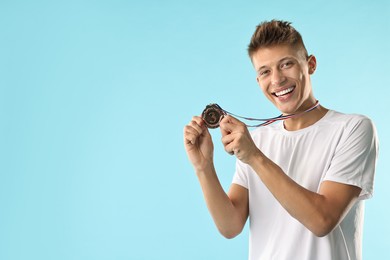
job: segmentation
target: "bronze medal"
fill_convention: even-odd
[[[221,121],[226,113],[218,104],[210,104],[206,106],[202,113],[202,117],[205,123],[208,128],[218,128],[219,126],[220,121]]]

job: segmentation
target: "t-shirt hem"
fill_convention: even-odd
[[[241,186],[245,188],[245,189],[249,189],[248,188],[247,184],[239,180],[235,179],[233,179],[232,184],[236,184]]]

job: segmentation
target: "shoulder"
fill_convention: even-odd
[[[339,138],[341,144],[349,144],[356,147],[361,146],[374,147],[378,147],[378,140],[376,128],[372,120],[368,117],[364,115],[358,114],[349,114],[341,113],[336,111],[330,110],[330,114],[326,119],[324,123],[328,126],[324,128],[329,132],[333,133],[333,138]],[[359,143],[361,145],[356,145]]]
[[[370,120],[367,116],[359,114],[350,114],[344,113],[337,111],[333,110],[329,110],[326,118],[328,119],[335,120],[345,121],[346,119],[347,121],[354,120],[359,121],[366,120]]]
[[[332,110],[329,110],[328,114],[327,115],[322,122],[323,124],[336,126],[337,125],[343,128],[349,132],[362,131],[366,131],[375,132],[375,126],[372,120],[368,117],[364,115],[358,114],[347,114]]]

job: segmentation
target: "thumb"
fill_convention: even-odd
[[[232,116],[228,115],[224,117],[220,123],[220,127],[222,135],[226,135],[233,132],[233,131],[237,129],[237,127],[242,125],[243,123],[237,119]]]
[[[226,118],[228,122],[234,125],[241,125],[242,123],[241,121],[234,117],[230,115],[227,115]]]

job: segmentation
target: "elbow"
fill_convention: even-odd
[[[232,239],[239,235],[241,232],[241,230],[229,229],[219,229],[220,234],[227,239]]]
[[[329,234],[332,230],[333,229],[323,229],[319,230],[312,230],[313,234],[318,237],[324,237]]]
[[[309,228],[312,233],[316,236],[319,237],[323,237],[327,235],[336,227],[337,223],[331,219],[327,218],[321,218],[323,219],[318,219],[315,224],[310,228]]]
[[[231,232],[232,233],[228,232],[224,232],[226,233],[221,233],[223,236],[224,237],[227,239],[232,239],[236,237],[239,233],[235,233]]]

